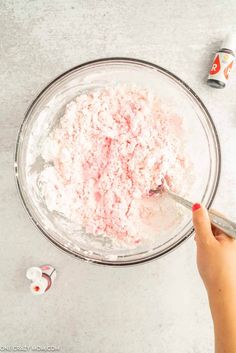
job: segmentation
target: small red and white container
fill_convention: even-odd
[[[32,267],[27,270],[26,275],[27,278],[32,281],[30,288],[31,292],[35,295],[39,295],[43,294],[50,289],[56,277],[56,270],[53,266],[49,265],[41,265],[43,266],[36,267]]]
[[[233,66],[235,60],[236,44],[236,38],[235,34],[231,34],[224,40],[221,46],[221,48],[216,54],[211,68],[209,74],[207,81],[207,84],[212,87],[217,88],[224,88],[229,78],[230,72]]]

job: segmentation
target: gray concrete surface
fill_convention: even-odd
[[[137,267],[119,269],[96,266],[77,261],[52,246],[31,223],[21,204],[16,191],[13,172],[13,156],[17,132],[27,107],[38,91],[53,78],[76,64],[101,57],[114,56],[126,56],[149,60],[172,71],[183,79],[200,95],[212,114],[221,139],[223,160],[221,184],[214,206],[235,218],[236,212],[236,170],[235,166],[236,130],[236,70],[234,69],[227,89],[219,91],[209,88],[204,82],[214,54],[223,38],[235,25],[236,1],[199,0],[165,1],[158,0],[100,1],[53,0],[49,1],[1,0],[0,5],[0,88],[0,225],[0,266],[1,270],[0,291],[0,348],[19,346],[54,346],[64,353],[208,353],[213,352],[213,331],[206,295],[195,266],[195,245],[192,238],[175,252],[157,261]],[[54,264],[58,270],[58,278],[53,289],[46,295],[36,298],[30,294],[24,270],[30,265],[48,263]]]

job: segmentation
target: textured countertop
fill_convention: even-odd
[[[236,14],[236,1],[197,0],[167,1],[156,0],[116,1],[69,0],[47,1],[5,0],[0,3],[0,65],[1,69],[0,86],[0,145],[0,266],[1,270],[0,291],[0,348],[19,346],[38,346],[41,350],[47,346],[52,346],[64,353],[207,353],[213,352],[213,332],[206,294],[196,269],[195,260],[195,245],[192,238],[175,251],[162,259],[140,266],[125,268],[110,268],[83,263],[63,253],[48,242],[32,224],[22,206],[16,191],[13,170],[13,155],[17,133],[26,109],[36,94],[52,79],[66,70],[80,63],[102,57],[117,56],[135,57],[153,62],[170,70],[188,83],[202,99],[212,115],[219,134],[222,150],[222,177],[214,206],[229,216],[236,218],[236,163],[235,159],[236,143],[236,68],[231,74],[231,79],[226,90],[216,90],[206,85],[206,76],[214,55],[224,37],[234,27]],[[40,297],[33,297],[29,291],[29,284],[25,277],[25,269],[32,265],[48,263],[54,264],[58,271],[58,277],[53,288],[46,294]]]

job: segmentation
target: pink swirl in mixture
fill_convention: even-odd
[[[185,167],[185,161],[181,141],[182,127],[180,118],[170,113],[164,111],[159,100],[148,91],[130,87],[116,86],[118,87],[92,91],[77,97],[66,106],[65,112],[43,146],[42,155],[46,162],[43,170],[39,176],[39,181],[41,192],[49,210],[61,212],[65,217],[85,227],[86,231],[93,234],[103,234],[120,239],[131,237],[137,241],[137,237],[131,224],[134,220],[130,217],[133,201],[147,196],[150,189],[155,189],[161,182],[163,178],[172,189],[178,190],[181,183]],[[145,216],[142,206],[140,206],[140,218]]]

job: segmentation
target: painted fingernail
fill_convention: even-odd
[[[201,208],[201,205],[198,203],[196,203],[192,206],[192,210],[193,212]]]

